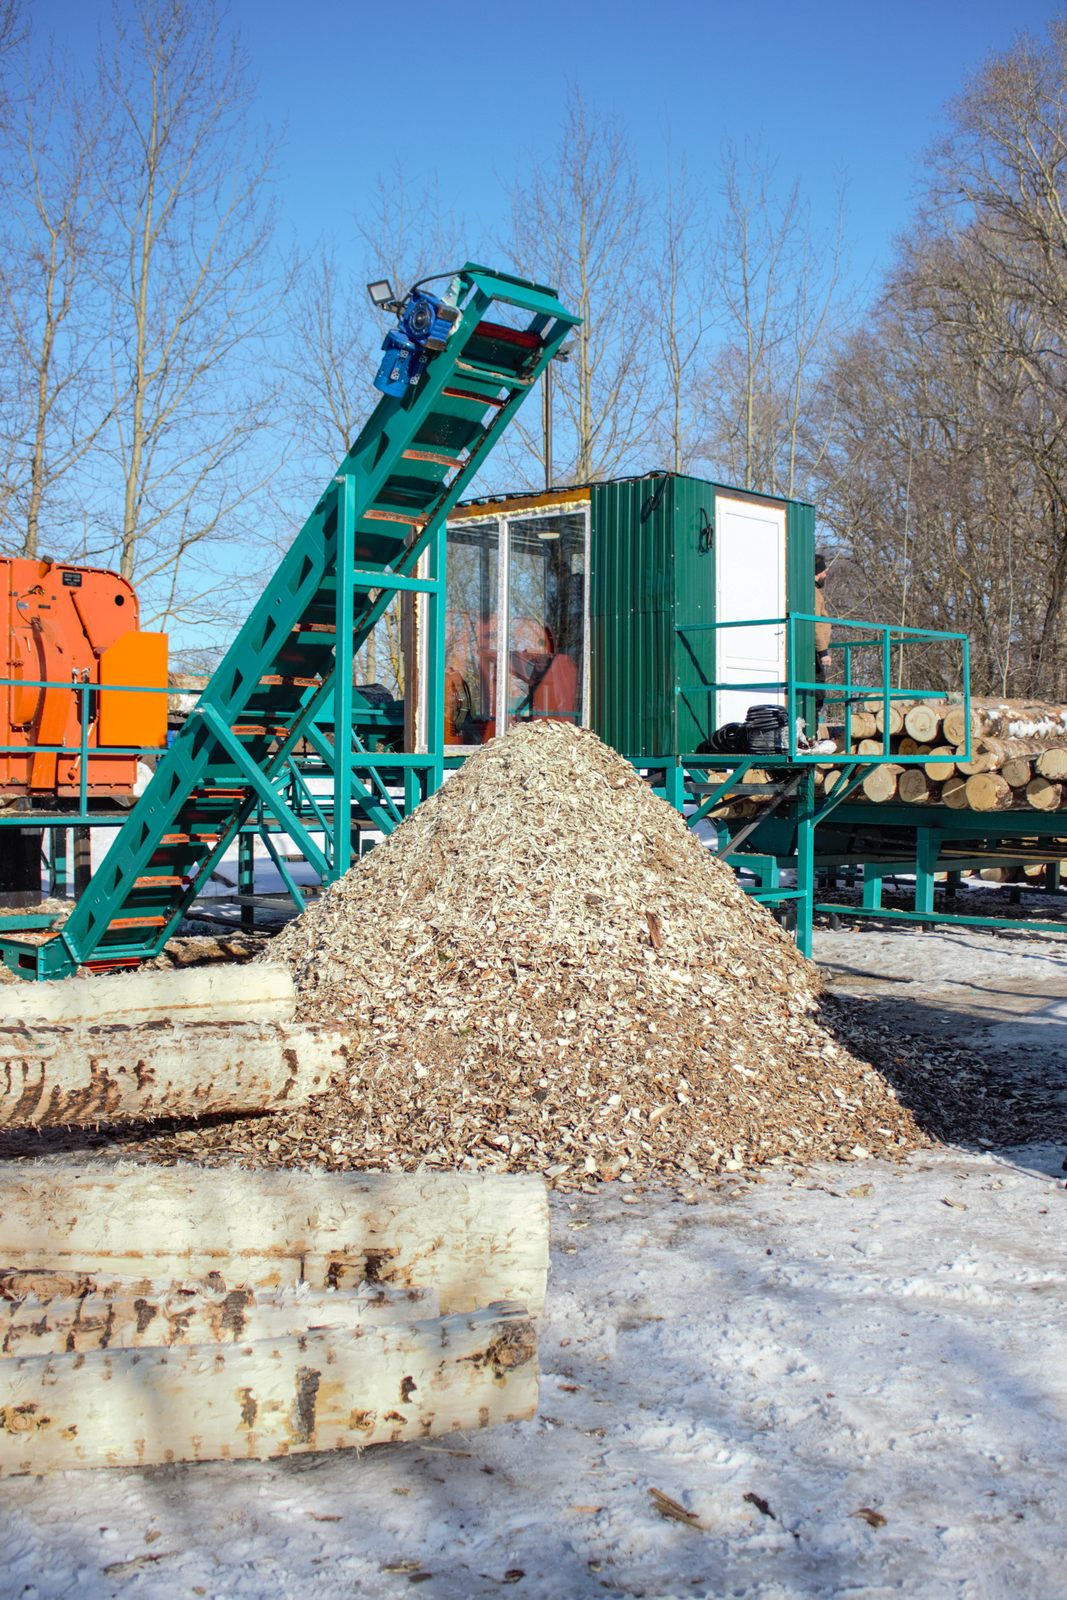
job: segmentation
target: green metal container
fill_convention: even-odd
[[[591,485],[590,608],[592,726],[607,742],[630,757],[694,753],[715,727],[715,697],[700,687],[716,679],[716,582],[716,497],[785,508],[785,609],[810,614],[814,609],[814,507],[803,502],[774,499],[683,475],[655,474],[644,477]],[[797,624],[795,675],[809,679],[813,673],[814,635],[812,624]]]

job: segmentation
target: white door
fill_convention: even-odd
[[[786,607],[786,507],[747,502],[717,495],[715,517],[716,587],[716,622],[784,618]],[[784,626],[718,628],[716,634],[718,654],[716,676],[717,682],[777,685],[786,675]],[[784,690],[769,688],[718,691],[716,725],[743,721],[749,706],[762,703],[785,703]]]

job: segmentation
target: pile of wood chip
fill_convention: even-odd
[[[621,758],[592,733],[541,720],[521,726],[477,752],[445,787],[273,942],[268,957],[291,964],[303,1018],[340,1020],[353,1039],[353,1075],[297,1112],[202,1127],[168,1142],[207,1161],[246,1156],[268,1164],[321,1163],[329,1167],[470,1168],[541,1171],[561,1189],[650,1176],[685,1182],[752,1165],[898,1153],[926,1140],[882,1076],[840,1047],[815,1019],[819,977],[780,928]]]

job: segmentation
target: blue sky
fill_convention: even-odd
[[[494,243],[507,233],[510,183],[533,161],[551,164],[570,90],[578,86],[592,111],[620,118],[646,180],[663,172],[667,141],[711,187],[724,140],[759,145],[787,184],[797,179],[811,204],[816,234],[833,223],[839,184],[846,186],[846,250],[857,312],[892,261],[894,240],[910,223],[924,154],[944,128],[944,105],[989,56],[1006,50],[1019,30],[1042,34],[1067,0],[913,0],[878,7],[835,0],[807,4],[775,0],[664,0],[640,7],[631,0],[539,0],[538,5],[457,8],[416,0],[397,6],[354,0],[231,0],[230,15],[239,28],[258,87],[256,116],[281,136],[277,189],[281,241],[310,249],[320,238],[336,243],[340,271],[359,286],[367,263],[357,221],[371,211],[378,178],[400,166],[415,194],[436,177],[442,209],[465,221],[463,256],[509,265]],[[49,28],[76,58],[91,64],[99,29],[109,21],[111,0],[26,0],[42,33]],[[262,442],[265,471],[291,443],[268,432]],[[307,507],[294,505],[295,528]]]
[[[399,162],[414,180],[439,173],[442,202],[468,223],[472,253],[499,234],[506,212],[506,183],[529,155],[548,155],[556,138],[569,85],[578,84],[592,106],[623,118],[639,161],[649,174],[661,167],[666,132],[696,171],[712,164],[724,138],[761,140],[785,178],[799,178],[817,213],[829,218],[839,177],[848,187],[849,252],[855,277],[871,285],[891,257],[893,237],[907,224],[921,155],[940,131],[943,104],[990,53],[1005,49],[1019,29],[1041,33],[1060,7],[1040,0],[900,0],[894,5],[774,0],[662,0],[654,5],[595,0],[540,0],[537,5],[454,8],[412,0],[401,6],[346,0],[233,0],[230,13],[240,27],[259,85],[262,117],[285,129],[279,193],[285,222],[304,243],[331,234],[343,246],[353,238],[352,216],[366,205],[377,176]],[[111,0],[37,0],[38,11],[77,52],[89,52]]]

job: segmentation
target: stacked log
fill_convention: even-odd
[[[887,753],[885,705],[880,699],[860,700],[851,709],[849,744],[846,751],[843,726],[837,730],[837,752],[886,757],[864,777],[853,798],[873,804],[936,805],[985,813],[1013,810],[1051,813],[1067,809],[1067,707],[1019,701],[972,702],[969,753],[967,747],[968,726],[963,706],[940,701],[894,701],[889,708]],[[854,771],[830,758],[816,770],[816,792],[827,796]]]
[[[93,1174],[76,1165],[15,1167],[0,1179],[0,1475],[233,1458],[257,1459],[426,1437],[530,1417],[538,1404],[536,1318],[543,1306],[548,1262],[547,1195],[539,1177],[465,1173],[315,1174],[115,1166]]]

